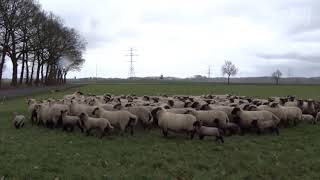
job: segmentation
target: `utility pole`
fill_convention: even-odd
[[[210,79],[211,77],[211,66],[209,64],[208,69],[208,74],[207,78]]]
[[[128,55],[125,56],[130,56],[130,59],[129,64],[130,62],[129,75],[128,73],[129,77],[130,78],[131,78],[135,77],[134,64],[135,61],[133,61],[133,57],[135,56],[139,56],[136,54],[134,54],[134,51],[136,51],[132,48],[130,48],[129,51],[130,51]]]

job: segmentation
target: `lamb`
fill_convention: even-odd
[[[89,117],[86,113],[82,113],[79,115],[80,123],[82,127],[86,133],[87,137],[89,135],[91,130],[94,129],[98,129],[100,132],[100,138],[101,138],[107,133],[113,129],[113,127],[109,121],[107,119],[103,118],[95,118]]]
[[[129,127],[131,131],[130,132],[132,136],[134,133],[134,127],[137,123],[137,116],[136,116],[132,114],[127,111],[107,111],[102,108],[98,107],[97,107],[92,111],[92,115],[93,115],[96,117],[108,119],[113,126],[118,127],[119,127],[121,131],[121,136]]]
[[[74,128],[77,125],[80,129],[82,133],[83,131],[83,129],[80,124],[80,118],[77,116],[68,116],[67,113],[69,111],[65,110],[63,110],[61,111],[61,115],[63,130],[71,132],[73,132]]]
[[[18,113],[14,112],[13,115],[13,123],[15,128],[18,129],[22,128],[24,126],[25,120],[25,116],[23,115],[18,115]]]
[[[311,115],[307,114],[303,114],[302,117],[302,121],[304,122],[308,122],[314,124],[316,124],[316,119]]]
[[[200,122],[193,115],[187,114],[176,114],[168,112],[163,108],[162,107],[158,107],[155,111],[159,120],[158,119],[158,124],[162,131],[164,137],[167,137],[169,131],[180,132],[184,132],[191,133],[191,139],[193,139],[194,135],[196,132],[195,126],[194,126],[196,122]]]
[[[205,136],[214,136],[216,137],[216,141],[221,141],[221,143],[224,143],[224,139],[223,138],[222,133],[219,129],[214,127],[210,127],[202,126],[200,121],[198,121],[193,124],[194,128],[195,126],[196,132],[199,136],[200,139],[203,140]]]

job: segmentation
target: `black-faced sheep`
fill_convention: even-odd
[[[196,118],[192,115],[188,114],[176,114],[168,112],[164,109],[162,107],[158,107],[157,109],[156,107],[155,113],[157,114],[158,120],[158,124],[161,129],[164,136],[167,137],[169,131],[178,132],[187,132],[189,135],[191,132],[191,139],[193,138],[196,131],[195,128],[194,123],[198,122]]]
[[[122,134],[129,128],[130,128],[130,132],[132,136],[134,133],[134,127],[137,123],[137,116],[136,116],[132,114],[127,111],[107,111],[102,108],[98,107],[97,107],[92,111],[92,115],[95,115],[93,116],[98,117],[108,119],[113,126],[120,128]]]

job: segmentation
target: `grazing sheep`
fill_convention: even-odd
[[[221,141],[221,143],[224,143],[224,140],[222,134],[223,134],[222,131],[221,131],[217,128],[213,127],[209,127],[203,126],[201,125],[201,121],[197,121],[193,124],[194,128],[195,126],[196,132],[199,136],[199,139],[203,140],[205,136],[214,136],[216,137],[216,141]]]
[[[316,117],[315,119],[312,115],[306,114],[302,114],[302,122],[308,122],[314,124],[316,124]]]
[[[196,131],[194,125],[194,123],[198,122],[196,118],[192,115],[188,114],[176,114],[168,112],[163,108],[162,107],[158,107],[157,109],[156,107],[155,113],[157,114],[158,120],[158,124],[159,126],[162,130],[163,135],[166,137],[168,136],[168,131],[179,132],[187,132],[188,134],[191,133],[191,138],[192,140]]]
[[[132,136],[134,133],[134,127],[137,123],[137,116],[134,115],[127,111],[107,111],[102,108],[98,107],[97,107],[92,111],[92,115],[93,115],[96,117],[108,119],[113,126],[121,128],[120,129],[122,135],[129,127],[131,131],[130,132]]]
[[[101,138],[107,133],[113,129],[113,127],[109,121],[107,119],[103,118],[95,118],[89,117],[86,113],[82,113],[79,115],[80,123],[82,127],[86,133],[87,137],[89,135],[91,130],[94,129],[98,129],[100,132],[100,138]]]
[[[61,111],[61,115],[62,123],[63,130],[71,132],[73,132],[75,126],[78,126],[80,129],[82,133],[83,131],[83,129],[80,123],[80,119],[79,116],[68,116],[67,113],[69,111],[65,110],[63,111]]]
[[[18,113],[14,112],[13,115],[13,123],[15,128],[18,129],[22,128],[24,126],[25,120],[25,116],[23,115],[18,115]]]

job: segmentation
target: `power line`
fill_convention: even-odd
[[[130,79],[131,78],[135,77],[134,64],[135,61],[133,61],[133,57],[135,56],[139,56],[136,54],[134,54],[134,51],[137,51],[132,48],[131,48],[129,49],[130,53],[127,55],[125,56],[130,56],[130,62],[129,60],[130,66],[128,75]]]

